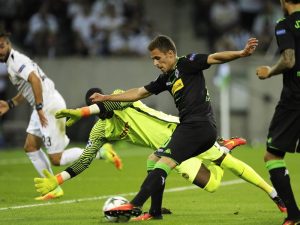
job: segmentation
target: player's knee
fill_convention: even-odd
[[[219,188],[220,184],[221,183],[213,182],[209,183],[211,182],[209,182],[204,188],[204,190],[210,193],[214,193]]]
[[[32,145],[25,143],[24,147],[23,147],[26,153],[27,151],[27,153],[30,152],[34,152],[39,150],[39,149]]]
[[[152,161],[157,162],[159,159],[160,158],[153,153],[149,155],[147,160],[148,160]]]
[[[55,166],[60,166],[61,156],[61,154],[52,154],[54,155],[49,155],[49,159],[52,165]]]

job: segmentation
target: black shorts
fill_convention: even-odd
[[[178,164],[190,158],[198,155],[203,152],[204,152],[212,147],[216,140],[217,135],[217,131],[215,126],[212,122],[206,121],[199,122],[195,122],[183,123],[185,122],[179,124],[172,135],[169,142],[164,146],[154,152],[158,157],[165,156],[171,158]]]
[[[277,106],[270,125],[269,130],[267,144],[267,150],[271,153],[277,155],[275,151],[279,151],[279,156],[282,156],[281,152],[289,152],[291,153],[300,152],[299,142],[300,134],[300,110],[286,109],[280,106]]]

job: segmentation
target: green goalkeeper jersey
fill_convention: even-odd
[[[107,142],[123,140],[139,145],[151,148],[155,150],[165,144],[171,136],[176,126],[179,122],[179,118],[174,116],[168,115],[164,113],[148,107],[140,101],[128,102],[123,103],[119,102],[105,102],[100,108],[101,111],[113,111],[113,115],[109,118],[103,119],[99,119],[93,127],[91,131],[87,145],[82,155],[76,162],[65,170],[73,177],[79,174],[87,168],[95,157],[101,146]],[[118,93],[121,91],[116,91],[113,93]]]

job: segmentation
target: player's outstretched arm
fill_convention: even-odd
[[[68,117],[69,118],[66,123],[66,126],[69,127],[76,123],[79,120],[83,117],[89,117],[87,116],[98,114],[100,111],[99,107],[95,104],[92,105],[76,109],[64,109],[57,112],[56,113],[55,115],[56,119],[64,118]]]
[[[94,93],[94,94],[90,96],[90,100],[94,103],[107,101],[111,101],[130,102],[136,101],[147,97],[151,95],[151,93],[147,91],[144,87],[139,87],[141,88],[135,88],[131,89],[119,94],[107,95],[103,95],[99,93]]]
[[[43,178],[34,178],[35,187],[37,192],[42,193],[40,194],[45,195],[47,194],[53,190],[64,181],[61,174],[55,175],[57,176],[52,175],[47,169],[43,170],[43,174],[46,176]]]
[[[294,49],[285,49],[281,54],[279,59],[276,64],[270,67],[271,66],[259,66],[256,70],[256,75],[257,75],[259,79],[264,79],[272,77],[270,76],[278,75],[285,71],[286,70],[293,68],[295,64],[295,53]]]
[[[258,45],[258,40],[255,38],[249,38],[243,50],[237,51],[229,51],[219,52],[212,54],[209,55],[207,61],[208,64],[219,64],[228,62],[239,58],[246,57],[252,55]]]

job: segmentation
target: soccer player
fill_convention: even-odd
[[[155,162],[153,171],[148,174],[141,186],[140,190],[130,203],[113,208],[105,213],[109,215],[130,214],[135,215],[139,215],[143,205],[149,197],[164,188],[164,184],[169,172],[184,161],[202,153],[213,147],[217,135],[217,131],[214,117],[210,102],[210,98],[206,87],[203,70],[208,69],[210,65],[223,63],[243,57],[250,56],[255,50],[259,41],[255,38],[250,38],[247,42],[243,50],[237,51],[228,51],[211,54],[198,54],[194,53],[178,58],[175,44],[171,38],[163,35],[159,35],[152,40],[148,47],[154,66],[162,71],[158,78],[143,87],[131,89],[123,93],[114,95],[103,95],[96,93],[91,96],[92,102],[116,101],[136,101],[148,97],[153,94],[158,94],[164,91],[168,91],[173,97],[179,112],[180,123],[176,128],[169,141],[156,151],[153,160]],[[220,164],[226,162],[225,155],[221,155],[216,161]]]
[[[64,150],[69,143],[69,139],[65,133],[65,119],[55,119],[54,113],[59,110],[66,108],[65,100],[56,89],[52,80],[48,78],[39,66],[29,58],[23,54],[13,49],[9,37],[10,34],[4,31],[0,31],[0,62],[6,63],[10,79],[12,83],[18,89],[18,94],[12,98],[6,101],[0,99],[0,117],[10,110],[16,107],[26,100],[27,100],[33,109],[27,131],[27,135],[24,148],[27,155],[31,161],[38,173],[43,176],[42,170],[46,169],[52,173],[50,162],[54,165],[59,166],[68,164],[79,158],[84,150],[76,147]],[[45,200],[59,197],[63,195],[63,190],[58,186],[56,189],[46,195],[35,198],[38,200]],[[106,146],[100,155],[114,161],[120,161],[118,157],[112,150],[110,146]],[[47,156],[41,148],[43,143],[47,150],[50,161]]]
[[[146,106],[140,101],[134,102],[107,102],[95,104],[90,106],[77,109],[65,109],[56,113],[56,118],[70,117],[66,124],[69,127],[81,118],[94,114],[98,115],[100,119],[97,122],[90,133],[89,141],[83,154],[80,159],[55,177],[51,175],[47,178],[35,179],[37,191],[41,192],[45,194],[50,191],[58,185],[76,176],[88,167],[94,158],[96,150],[100,148],[102,144],[110,141],[125,140],[135,144],[156,149],[164,143],[168,141],[179,122],[179,118],[160,112]],[[284,211],[285,208],[277,194],[272,187],[267,184],[259,175],[255,173],[251,167],[230,155],[225,155],[215,147],[205,153],[183,162],[176,168],[177,172],[192,183],[200,187],[209,192],[213,192],[218,188],[223,175],[222,167],[227,168],[235,174],[245,180],[261,188],[270,196],[280,209]],[[161,218],[161,208],[163,189],[152,195],[150,213],[143,215],[143,219]],[[246,142],[241,139],[235,138],[230,141],[225,141],[224,145],[231,149]],[[220,164],[221,168],[213,162],[209,165],[208,170],[202,163],[203,158],[212,161],[217,159],[224,155],[224,162],[215,162]],[[147,161],[147,171],[150,172],[154,169],[155,163],[155,155],[151,154]],[[92,88],[87,92],[86,97],[87,106],[91,104],[89,98],[94,92],[102,93],[100,89]],[[117,90],[113,93],[120,93],[123,91]]]
[[[283,87],[280,99],[276,107],[269,129],[266,147],[266,152],[264,158],[272,182],[287,207],[288,217],[284,220],[283,225],[289,225],[300,224],[300,212],[295,199],[291,186],[289,174],[284,158],[287,152],[292,153],[300,152],[299,142],[300,122],[300,34],[300,0],[281,0],[281,4],[285,17],[279,20],[275,29],[275,33],[279,50],[281,54],[277,63],[272,66],[259,66],[256,71],[257,75],[260,79],[266,79],[279,74],[283,74]]]

